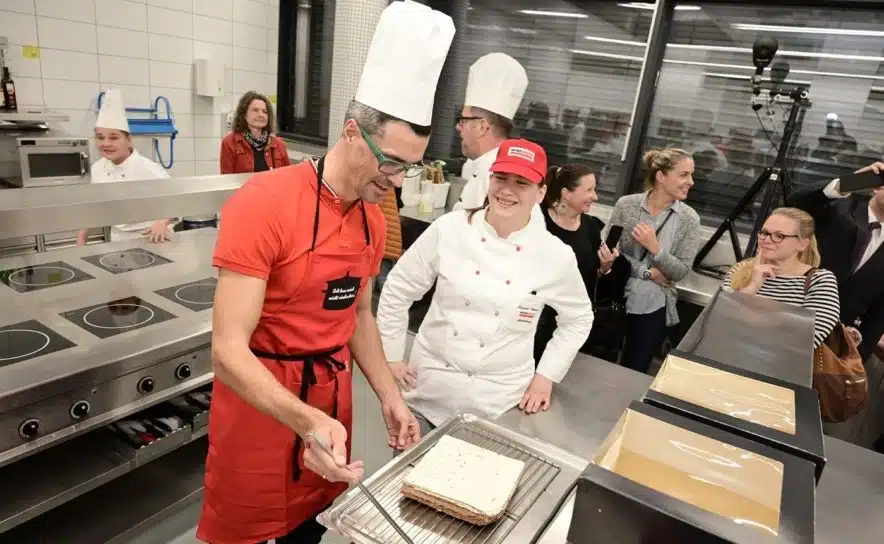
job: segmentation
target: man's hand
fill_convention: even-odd
[[[648,251],[652,255],[656,255],[660,252],[660,248],[654,228],[647,222],[640,223],[633,229],[632,234],[633,239]]]
[[[421,440],[419,424],[401,396],[399,398],[382,405],[382,411],[388,432],[388,445],[392,448],[403,451],[409,448]]]
[[[884,173],[884,162],[876,162],[855,172],[857,174],[868,172],[873,172],[880,175],[880,174]]]
[[[545,411],[549,409],[551,401],[552,385],[553,382],[544,376],[539,374],[535,374],[520,403],[519,408],[529,414],[535,413],[541,410]]]
[[[156,220],[146,232],[145,230],[145,235],[150,243],[162,243],[170,240],[171,238],[169,231],[169,220]]]
[[[399,386],[402,391],[410,391],[416,387],[416,370],[412,368],[407,363],[399,362],[394,363],[389,363],[390,369],[396,379]]]
[[[342,482],[353,483],[361,479],[364,473],[363,461],[357,461],[347,464],[347,451],[346,447],[347,433],[342,423],[317,410],[308,432],[304,434],[305,449],[303,457],[305,467],[329,482]],[[317,442],[315,436],[331,449],[333,456],[328,455]]]

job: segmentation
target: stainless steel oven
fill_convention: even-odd
[[[15,185],[22,187],[36,187],[88,183],[90,179],[90,157],[89,140],[85,138],[55,137],[25,137],[16,139],[21,168],[21,178],[13,181]]]

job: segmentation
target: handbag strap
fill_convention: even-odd
[[[661,224],[657,228],[655,232],[655,236],[659,236],[660,233],[674,213],[674,211],[670,208],[668,211],[668,213]],[[649,252],[646,248],[640,257],[639,262],[643,261],[647,256]]]
[[[806,298],[812,281],[812,279],[817,269],[818,268],[812,267],[804,274],[805,278],[804,285],[804,294]]]

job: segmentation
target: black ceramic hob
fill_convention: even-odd
[[[212,308],[217,280],[215,277],[210,277],[199,280],[155,291],[159,295],[193,311],[201,311],[207,309]]]
[[[0,367],[24,361],[73,347],[77,345],[35,320],[29,320],[0,328]]]
[[[142,248],[127,249],[129,250],[116,251],[102,254],[83,257],[84,260],[111,273],[115,274],[167,264],[173,262],[165,258]]]
[[[103,339],[174,319],[177,316],[134,296],[105,303],[98,304],[60,314],[61,316],[98,337]]]
[[[0,271],[0,281],[11,288],[20,293],[29,292],[56,286],[69,284],[94,278],[90,275],[62,261],[48,263],[17,268]]]

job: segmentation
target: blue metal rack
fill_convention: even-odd
[[[174,141],[178,133],[177,129],[174,124],[170,103],[167,98],[159,96],[155,99],[153,107],[126,107],[125,112],[144,115],[148,117],[127,117],[131,136],[154,136],[153,143],[158,162],[166,169],[171,168],[174,162]],[[159,137],[169,137],[169,164],[164,163],[159,146]],[[104,93],[99,93],[97,104],[100,111]],[[160,102],[164,103],[165,111],[165,117],[160,117]]]

